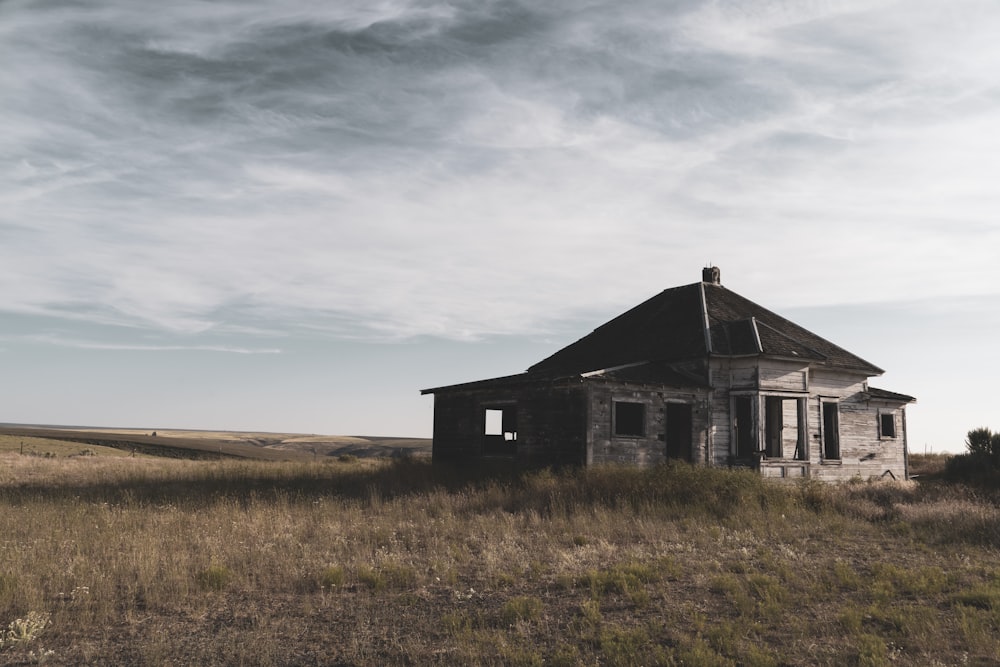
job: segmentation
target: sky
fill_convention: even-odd
[[[0,422],[430,437],[434,401],[422,388],[517,373],[665,288],[697,282],[705,265],[719,265],[724,286],[791,319],[888,371],[871,384],[918,397],[908,412],[911,451],[960,451],[971,427],[1000,428],[996,397],[1000,319],[1000,5],[990,0],[697,1],[183,0],[151,6],[129,0],[0,1]]]

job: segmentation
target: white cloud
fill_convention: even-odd
[[[237,354],[283,354],[281,348],[260,348],[240,347],[225,345],[196,345],[152,344],[120,343],[75,339],[53,334],[37,334],[18,339],[18,341],[84,350],[159,352],[191,351],[196,352],[215,352]]]

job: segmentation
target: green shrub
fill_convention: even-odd
[[[1000,610],[1000,588],[992,585],[979,585],[969,590],[963,591],[952,596],[952,602],[957,605],[962,605],[979,609],[994,610]]]
[[[1000,464],[1000,432],[994,434],[989,428],[982,427],[968,431],[966,443],[967,450],[970,454],[983,456],[990,460],[994,465]]]
[[[5,600],[8,596],[12,596],[17,586],[17,579],[14,575],[0,572],[0,601]]]
[[[605,626],[599,633],[599,643],[602,659],[602,664],[628,666],[645,664],[648,651],[655,648],[647,631],[643,628],[624,628],[617,626]]]
[[[621,564],[607,570],[591,570],[587,572],[578,579],[578,584],[590,588],[593,598],[598,599],[609,593],[626,594],[634,594],[642,590],[643,584],[658,581],[661,576],[653,566],[641,563],[630,562]],[[670,568],[670,572],[674,572],[674,568]]]
[[[535,649],[520,647],[514,647],[502,647],[499,653],[503,664],[513,667],[542,667],[544,664],[544,657]]]
[[[993,486],[1000,478],[1000,432],[994,433],[988,428],[982,427],[968,431],[966,442],[967,454],[954,456],[949,459],[945,467],[945,476],[956,481],[963,481]]]
[[[703,639],[699,637],[688,645],[682,648],[679,654],[680,664],[685,665],[693,665],[699,667],[733,667],[736,663],[715,651],[710,644]]]
[[[442,615],[440,621],[442,627],[450,634],[457,637],[464,637],[471,636],[473,628],[473,623],[468,614],[463,611],[457,611],[455,612],[449,612]]]
[[[554,667],[576,667],[582,663],[582,658],[578,648],[570,644],[560,644],[549,657],[548,664]]]
[[[359,567],[357,575],[359,581],[375,591],[382,591],[388,589],[405,589],[416,586],[417,576],[416,572],[412,567],[394,563],[386,563],[377,568],[366,566]]]
[[[338,589],[343,585],[345,578],[345,573],[342,567],[336,566],[328,566],[320,573],[319,580],[319,585],[322,589],[329,590]]]
[[[848,635],[855,635],[860,633],[864,619],[864,610],[855,605],[851,604],[844,608],[838,616],[838,623]]]
[[[1000,478],[1000,469],[989,456],[979,453],[958,454],[948,459],[945,467],[944,476],[951,481],[968,483],[995,489]]]
[[[519,621],[533,621],[537,620],[541,617],[544,605],[540,599],[536,597],[523,596],[510,599],[503,605],[500,611],[500,619],[503,624],[508,626],[513,625]]]
[[[578,624],[585,633],[589,635],[594,633],[603,624],[603,617],[600,608],[600,603],[596,600],[588,600],[581,603],[580,608],[580,620]]]
[[[890,664],[888,647],[880,637],[874,635],[866,634],[858,637],[858,658],[857,660],[859,667],[888,667]]]
[[[197,573],[196,579],[200,587],[205,590],[220,591],[226,588],[233,578],[233,573],[229,568],[222,564],[212,563],[209,567]]]

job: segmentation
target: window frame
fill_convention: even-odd
[[[783,393],[768,392],[762,393],[764,410],[763,445],[761,449],[765,457],[774,460],[809,461],[808,433],[808,397],[798,393]],[[795,423],[786,423],[784,419],[785,401],[795,401]],[[785,448],[784,431],[794,429],[796,434],[794,447]],[[771,420],[778,416],[778,423],[776,427]]]
[[[898,436],[898,431],[896,423],[896,416],[894,411],[879,410],[878,415],[878,434],[879,440],[895,440]],[[891,425],[891,433],[886,433],[885,424],[887,419]]]
[[[820,397],[820,429],[821,435],[820,444],[821,462],[842,463],[842,455],[839,400],[835,398]],[[835,430],[832,435],[834,440],[832,444],[835,448],[835,455],[831,455],[830,429],[827,420],[827,406],[833,406],[833,413]]]
[[[481,430],[481,455],[489,457],[515,457],[518,444],[518,407],[517,402],[491,403],[481,405],[482,415]]]
[[[647,404],[646,402],[636,400],[612,399],[612,422],[611,427],[612,436],[616,438],[645,438],[648,431],[647,419],[648,415]],[[639,410],[639,415],[624,415],[629,418],[623,421],[627,424],[637,423],[638,427],[638,432],[629,431],[625,432],[621,431],[622,425],[622,420],[619,414],[619,406],[631,406],[627,409],[631,410],[633,406]],[[633,422],[636,418],[638,422]]]

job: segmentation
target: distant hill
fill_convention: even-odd
[[[44,426],[5,424],[0,426],[0,436],[31,438],[110,448],[143,455],[198,459],[239,458],[263,460],[314,460],[324,457],[347,455],[362,457],[430,456],[431,439],[370,436],[334,436],[284,433],[208,431],[169,429],[145,430],[141,429]]]

